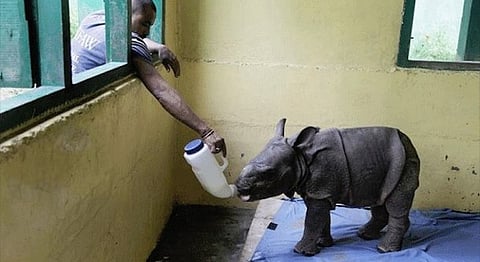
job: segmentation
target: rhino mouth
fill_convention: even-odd
[[[251,193],[250,195],[249,190],[244,187],[238,187],[241,186],[237,184],[237,195],[242,201],[246,202],[251,200]]]
[[[268,193],[267,194],[268,190],[265,190],[261,192],[257,192],[259,191],[253,187],[252,188],[241,190],[237,190],[238,194],[237,196],[244,202],[251,202],[256,201],[262,199],[268,198],[269,197],[277,195],[273,193]]]
[[[240,181],[237,181],[236,185],[237,189],[237,196],[244,202],[251,202],[280,194],[280,193],[276,194],[276,190],[273,190],[274,186],[273,184],[265,181],[253,181],[244,180]]]
[[[237,189],[237,195],[242,201],[246,202],[250,200],[251,200],[251,193],[253,182],[246,179],[240,179],[236,181],[235,185]]]
[[[252,188],[252,186],[244,187],[238,187],[238,184],[237,187],[237,196],[244,202],[251,202],[256,200],[257,199]]]
[[[250,200],[251,196],[249,195],[239,195],[240,199],[245,202],[248,202]]]

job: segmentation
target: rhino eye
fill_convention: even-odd
[[[271,173],[274,172],[274,168],[272,166],[268,165],[265,164],[265,161],[260,161],[257,159],[258,160],[254,161],[251,162],[252,170],[254,170],[254,173],[259,174]]]
[[[258,181],[260,182],[256,182],[255,185],[257,187],[262,187],[266,185],[267,183],[264,181]]]

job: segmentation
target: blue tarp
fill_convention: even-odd
[[[293,251],[294,246],[302,238],[306,208],[302,199],[285,200],[259,243],[251,259],[255,262],[264,261],[272,262],[311,261],[405,261],[413,262],[422,261],[467,261],[480,262],[480,214],[476,214],[457,212],[447,209],[420,211],[411,209],[410,216],[411,225],[404,238],[403,247],[401,251],[382,254],[377,252],[376,247],[379,240],[366,241],[355,235],[358,228],[370,219],[370,210],[337,206],[335,210],[331,211],[331,233],[334,240],[334,246],[323,248],[317,255],[310,257],[306,257]]]

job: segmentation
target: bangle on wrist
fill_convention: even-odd
[[[205,139],[211,135],[215,132],[213,129],[210,129],[208,130],[201,135],[201,138],[204,139]]]

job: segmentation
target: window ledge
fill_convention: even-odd
[[[17,92],[17,95],[8,97],[0,102],[0,114],[23,105],[31,102],[37,99],[63,89],[63,86],[43,86],[40,88],[15,88],[16,90],[10,92]],[[17,91],[20,89],[24,89],[24,91]],[[2,90],[5,88],[1,88],[0,90]]]
[[[1,88],[0,89],[0,101],[16,96],[28,91],[32,91],[31,90],[30,88],[9,88],[3,87]]]
[[[121,67],[127,64],[126,62],[109,62],[109,63],[99,66],[83,72],[76,74],[72,75],[72,80],[73,84],[76,84],[86,80],[93,77]]]

